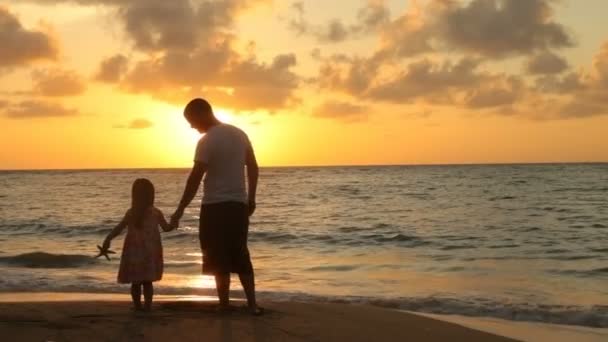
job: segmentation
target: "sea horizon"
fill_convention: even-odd
[[[309,165],[305,164],[299,165],[259,165],[260,169],[302,168],[347,168],[376,167],[432,167],[487,166],[529,166],[573,165],[603,165],[608,164],[608,161],[554,161],[542,161],[538,162],[496,162],[474,163],[447,163],[393,164],[329,164]],[[114,171],[145,170],[190,170],[192,166],[188,166],[180,167],[112,167],[106,168],[102,167],[82,168],[17,168],[13,169],[9,168],[4,169],[0,169],[0,172],[12,172],[59,171]]]

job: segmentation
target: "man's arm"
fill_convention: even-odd
[[[173,226],[167,222],[164,215],[161,211],[157,209],[157,213],[159,221],[159,224],[162,230],[166,232],[172,231],[173,230],[177,228],[176,226]]]
[[[248,187],[248,197],[249,215],[252,215],[256,208],[256,195],[259,173],[259,169],[253,148],[251,145],[247,151],[246,158],[247,175]]]
[[[207,165],[201,162],[195,162],[193,167],[188,178],[185,189],[178,207],[174,214],[172,215],[171,220],[171,226],[177,226],[179,220],[183,215],[184,210],[191,202],[196,195],[202,179],[207,169]]]

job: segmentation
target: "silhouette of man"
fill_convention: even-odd
[[[188,178],[183,195],[178,207],[171,218],[171,223],[177,225],[185,210],[196,194],[204,175],[203,196],[200,217],[199,232],[200,244],[203,255],[203,274],[214,276],[221,310],[227,310],[229,306],[230,274],[237,272],[247,298],[249,308],[253,314],[261,314],[262,310],[256,304],[254,273],[247,245],[249,218],[256,209],[256,193],[259,171],[253,148],[246,134],[238,128],[221,122],[215,117],[211,106],[206,100],[198,98],[189,102],[185,108],[184,115],[191,127],[205,134],[197,144],[193,167]],[[246,167],[248,190],[245,183],[245,169]]]

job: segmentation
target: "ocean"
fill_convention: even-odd
[[[608,164],[547,164],[539,165],[395,166],[261,168],[257,210],[251,221],[249,240],[260,299],[360,303],[420,312],[474,316],[608,328]],[[183,190],[188,169],[144,169],[138,170],[0,171],[0,291],[128,293],[128,286],[115,283],[119,260],[92,259],[106,234],[118,223],[130,205],[130,190],[133,179],[147,177],[156,185],[156,205],[168,217],[173,212]],[[198,241],[199,194],[184,216],[179,230],[162,234],[165,257],[165,276],[155,285],[156,293],[180,295],[215,295],[213,279],[201,275],[201,257]],[[122,236],[114,240],[112,248],[120,254]],[[232,286],[237,295],[240,287],[235,277]]]

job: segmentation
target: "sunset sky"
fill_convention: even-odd
[[[311,0],[307,1],[271,0],[4,0],[0,6],[0,169],[164,167],[190,167],[198,134],[182,119],[183,106],[194,96],[209,99],[221,119],[244,129],[250,136],[262,166],[307,165],[483,163],[608,161],[608,1],[602,0],[385,0]]]

